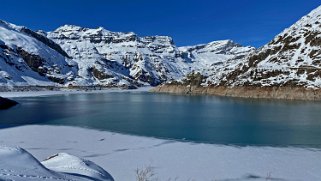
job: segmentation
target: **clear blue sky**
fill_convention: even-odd
[[[231,39],[244,45],[250,45],[258,47],[270,41],[275,35],[295,22],[301,17],[309,12],[321,4],[319,0],[2,0],[0,10],[0,18],[15,24],[23,25],[35,30],[41,29],[47,31],[53,30],[62,25],[67,24],[71,24],[93,28],[102,26],[111,31],[122,31],[127,32],[132,31],[141,36],[150,35],[167,35],[172,37],[177,45],[190,45],[224,39]]]

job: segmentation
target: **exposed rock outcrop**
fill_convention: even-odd
[[[244,86],[234,87],[227,87],[223,86],[209,87],[196,86],[167,84],[168,85],[162,85],[154,88],[150,92],[164,93],[168,93],[186,95],[205,95],[224,96],[244,98],[265,99],[277,99],[300,100],[306,100],[321,101],[321,89],[308,89],[300,86],[292,87],[288,86],[284,87],[277,87],[279,86],[271,87]]]

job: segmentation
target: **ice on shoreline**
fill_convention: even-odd
[[[152,87],[141,87],[137,89],[128,89],[113,88],[102,90],[74,90],[68,89],[56,91],[49,91],[51,90],[45,91],[20,91],[4,92],[0,92],[0,97],[12,98],[17,97],[31,97],[46,96],[55,95],[74,94],[81,94],[88,93],[92,94],[97,93],[103,93],[122,92],[145,92],[149,91]]]
[[[115,180],[135,180],[135,170],[138,168],[144,168],[151,166],[156,174],[155,176],[161,180],[165,180],[178,178],[178,181],[194,180],[199,181],[224,180],[232,179],[237,180],[264,180],[271,179],[312,181],[310,180],[321,180],[321,150],[317,149],[291,148],[255,147],[238,147],[206,144],[186,143],[159,139],[125,135],[115,133],[71,127],[57,126],[24,126],[14,128],[4,129],[0,130],[0,144],[23,147],[38,159],[43,160],[49,155],[61,152],[65,152],[83,158],[90,160],[101,166],[111,174]]]

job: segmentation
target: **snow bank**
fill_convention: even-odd
[[[92,162],[88,160],[81,159],[75,156],[65,153],[60,153],[51,157],[50,157],[41,163],[47,168],[58,172],[67,173],[68,173],[76,175],[82,175],[86,176],[100,180],[109,180],[109,181],[113,180],[110,174],[104,170],[104,169]]]
[[[82,158],[89,159],[106,169],[117,181],[128,181],[135,180],[135,169],[142,168],[151,167],[159,180],[177,179],[179,181],[193,180],[200,181],[223,180],[276,180],[284,180],[288,181],[299,180],[304,181],[321,180],[321,150],[317,149],[299,148],[250,147],[240,147],[178,142],[174,141],[125,135],[114,133],[70,127],[44,126],[24,126],[20,127],[0,130],[0,144],[13,145],[18,145],[25,148],[37,158],[43,161],[47,156],[60,152],[66,152]],[[44,163],[47,167],[60,169],[58,165]],[[55,159],[60,160],[64,155],[60,155]]]
[[[102,169],[98,166],[91,162],[66,154],[58,154],[59,156],[48,159],[43,163],[48,166],[46,167],[35,158],[29,153],[23,149],[16,147],[12,147],[0,146],[0,180],[9,180],[22,181],[31,180],[36,181],[49,180],[74,180],[85,181],[94,180],[109,181],[113,181],[113,179],[106,171]],[[64,165],[64,167],[59,167],[59,165]],[[51,170],[47,169],[51,167]]]

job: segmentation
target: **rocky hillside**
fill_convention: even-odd
[[[218,70],[214,68],[213,75],[210,75],[205,81],[204,85],[216,85],[239,86],[255,86],[257,87],[284,86],[314,88],[321,88],[321,7],[318,7],[293,25],[278,35],[269,43],[260,49],[246,57],[235,62],[234,60],[229,60],[223,69]],[[229,68],[234,69],[231,72]]]

